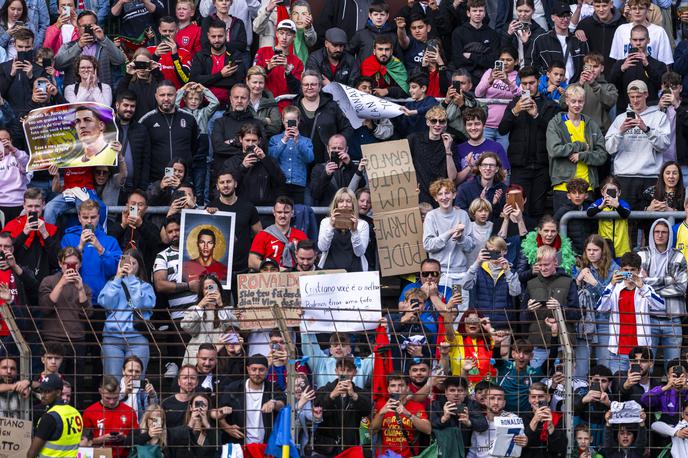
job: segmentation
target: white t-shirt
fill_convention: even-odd
[[[648,27],[650,41],[647,50],[650,56],[668,65],[673,64],[673,55],[671,45],[664,28],[651,23]],[[609,57],[618,60],[625,59],[628,54],[628,49],[631,47],[630,42],[630,34],[634,24],[630,23],[626,23],[621,25],[616,29],[611,48]]]
[[[571,80],[575,73],[575,68],[571,54],[569,54],[567,59],[565,63],[566,69],[566,76],[567,82]],[[555,34],[560,43],[562,49],[562,53],[565,57],[567,53],[567,44],[566,39],[569,37]]]
[[[72,41],[72,37],[75,29],[73,25],[69,24],[64,24],[60,29],[62,40],[63,45]]]
[[[263,391],[264,387],[259,390],[254,390],[250,389],[250,381],[246,379],[245,386],[245,392],[246,422],[245,426],[246,430],[245,434],[246,436],[245,443],[264,443],[265,430],[263,423],[261,410],[262,404]]]

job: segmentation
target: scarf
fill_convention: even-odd
[[[375,75],[379,75],[390,87],[392,84],[392,80],[401,88],[408,93],[407,73],[403,64],[397,57],[392,57],[386,65],[381,64],[374,55],[371,55],[362,62],[361,67],[361,75],[375,78]]]
[[[560,267],[564,269],[567,274],[571,275],[574,266],[576,261],[575,254],[572,247],[570,239],[567,237],[562,238],[558,235],[555,244],[558,243],[560,247],[557,253]],[[535,229],[534,231],[529,232],[521,244],[521,250],[526,259],[531,266],[536,263],[537,253],[537,249],[542,243],[538,233]],[[556,248],[553,244],[552,246]]]
[[[548,433],[549,421],[544,421],[542,427],[540,434],[540,440],[545,443],[549,442],[548,441],[549,435]],[[552,412],[552,423],[556,428],[562,416],[562,414],[558,412]]]
[[[287,268],[291,268],[295,266],[295,260],[293,244],[290,243],[289,240],[275,224],[274,224],[265,229],[265,233],[266,232],[271,235],[284,244],[284,248],[282,252],[282,256],[279,261],[280,265]]]
[[[294,42],[292,43],[292,47],[291,52],[299,58],[305,66],[308,59],[309,53],[305,37],[305,33],[303,29],[297,29],[297,30]]]
[[[27,215],[22,215],[12,221],[8,222],[4,229],[9,232],[14,240],[22,233],[27,221]],[[26,238],[24,245],[27,249],[31,246],[35,238],[37,237],[41,246],[45,246],[45,242],[39,231],[30,231]],[[47,223],[45,225],[47,232],[51,237],[55,235],[57,231],[57,226]]]

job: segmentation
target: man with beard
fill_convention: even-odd
[[[184,365],[178,370],[177,378],[178,392],[162,401],[161,406],[165,412],[166,426],[170,428],[182,425],[188,406],[189,399],[196,390],[198,383],[198,374],[195,366],[191,365]]]
[[[256,207],[248,201],[238,197],[236,193],[237,182],[229,169],[218,173],[216,186],[219,196],[208,205],[207,211],[212,214],[219,211],[236,213],[235,228],[235,240],[233,257],[232,284],[236,283],[236,274],[248,272],[248,263],[249,249],[254,236],[263,230]],[[236,290],[233,286],[232,291]]]
[[[210,49],[201,51],[194,56],[191,66],[190,80],[201,84],[212,92],[218,99],[222,107],[226,107],[229,102],[230,89],[237,83],[243,82],[245,77],[245,67],[242,63],[241,56],[235,51],[229,52],[226,45],[227,38],[226,25],[214,19],[210,24],[207,33]]]
[[[164,16],[159,20],[158,27],[158,31],[161,39],[157,46],[148,47],[154,60],[160,64],[160,70],[164,78],[174,83],[177,89],[189,82],[191,56],[188,50],[177,46],[175,38],[178,28],[174,18],[170,16]]]
[[[10,358],[0,358],[0,416],[12,418],[21,418],[21,402],[20,397],[27,399],[30,394],[30,380],[17,380],[17,362]]]
[[[311,240],[303,240],[297,243],[295,255],[296,265],[293,269],[294,272],[306,272],[320,270],[316,263],[318,252],[315,242]]]
[[[222,282],[226,281],[227,273],[227,266],[216,260],[214,256],[214,251],[217,243],[216,234],[212,229],[204,228],[199,231],[196,242],[198,254],[198,257],[184,263],[184,271],[189,280],[197,279],[204,275],[214,274]]]
[[[439,395],[432,403],[431,414],[431,419],[433,431],[443,430],[449,428],[459,428],[466,444],[470,443],[470,431],[483,432],[488,428],[487,420],[482,412],[481,406],[468,395],[468,383],[466,379],[459,377],[448,377],[443,384],[445,388],[443,395]],[[440,445],[442,441],[441,436],[437,440]]]
[[[149,183],[141,179],[149,175],[150,161],[150,146],[148,142],[146,129],[140,123],[132,123],[137,103],[136,95],[128,89],[118,92],[115,102],[115,122],[118,129],[118,139],[122,146],[122,152],[128,173],[125,180],[124,188],[127,193],[137,188],[146,189]]]
[[[348,39],[345,31],[337,27],[326,30],[324,47],[312,52],[309,56],[306,65],[306,70],[313,70],[319,73],[323,76],[323,84],[326,85],[332,82],[338,82],[346,85],[353,86],[360,73],[355,63],[354,57],[350,54],[344,52]]]
[[[145,184],[163,179],[165,166],[174,157],[180,157],[188,164],[192,164],[192,171],[186,175],[190,177],[196,176],[193,170],[202,169],[204,174],[207,158],[198,154],[197,142],[199,134],[198,126],[194,117],[190,114],[182,110],[177,110],[175,105],[176,89],[173,83],[164,79],[157,87],[155,93],[157,107],[144,115],[139,121],[147,130],[151,148],[149,157],[151,166],[146,177],[142,172],[141,179]]]
[[[232,411],[228,423],[238,426],[240,430],[245,432],[244,445],[267,443],[276,414],[285,406],[286,399],[283,391],[279,389],[277,385],[266,381],[268,366],[267,358],[262,355],[254,355],[248,358],[246,365],[248,379],[238,381],[228,385],[226,392],[230,393],[228,403],[220,402],[220,405],[231,405]]]
[[[642,395],[659,384],[661,380],[651,376],[654,364],[654,356],[651,348],[644,346],[636,346],[629,351],[630,367],[628,371],[617,371],[613,379],[614,381],[613,390],[620,394],[622,402],[633,400],[640,403]]]
[[[160,299],[166,300],[170,311],[171,324],[173,328],[167,335],[167,353],[171,359],[165,364],[166,370],[164,377],[174,378],[184,355],[186,345],[191,336],[187,333],[181,331],[181,321],[188,306],[196,305],[199,280],[183,281],[180,275],[180,258],[179,251],[180,229],[180,214],[174,214],[166,219],[164,229],[169,240],[169,247],[162,251],[156,256],[153,266],[153,282],[156,293]]]
[[[374,43],[373,54],[365,59],[361,64],[361,75],[373,78],[375,85],[373,92],[377,97],[406,98],[408,95],[408,75],[403,63],[397,58],[393,56],[393,46],[392,39],[384,34],[375,39]]]

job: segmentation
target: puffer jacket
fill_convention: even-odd
[[[343,53],[341,60],[334,73],[332,72],[327,55],[326,49],[322,48],[310,53],[305,66],[306,70],[314,70],[321,74],[331,81],[351,86],[353,86],[360,73],[360,69],[356,64],[353,56],[347,53]]]
[[[468,270],[464,278],[463,288],[470,291],[470,307],[478,310],[484,315],[489,318],[492,325],[495,329],[510,329],[513,322],[518,318],[513,309],[513,303],[510,297],[518,297],[521,293],[521,286],[517,275],[512,269],[505,273],[502,269],[499,274],[497,280],[493,280],[488,262],[484,262],[479,266],[473,264]]]
[[[135,322],[137,318],[134,308],[138,309],[147,321],[152,317],[152,310],[155,306],[156,298],[152,285],[132,275],[121,278],[115,278],[107,283],[102,289],[98,297],[98,302],[107,312],[106,319],[103,330],[103,337],[117,337],[137,335],[142,335],[139,331],[135,329]],[[123,285],[127,286],[131,299],[131,304],[127,300]]]
[[[519,98],[515,98],[508,104],[498,128],[499,134],[504,135],[509,134],[508,156],[512,169],[518,167],[527,167],[538,168],[548,166],[549,162],[546,141],[546,132],[548,123],[555,115],[559,111],[559,107],[552,101],[543,97],[538,93],[533,99],[537,105],[538,115],[535,119],[526,112],[522,112],[516,117],[512,111]]]
[[[568,118],[567,114],[563,113],[552,118],[548,124],[546,138],[546,145],[549,156],[549,171],[551,182],[553,186],[569,181],[575,177],[577,165],[568,159],[571,154],[578,153],[579,160],[588,166],[588,175],[590,184],[593,189],[597,188],[599,184],[597,168],[605,164],[608,157],[605,145],[605,138],[598,124],[593,120],[581,114],[581,122],[585,122],[584,133],[586,142],[572,142],[570,134],[566,125]]]

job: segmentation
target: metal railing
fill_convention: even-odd
[[[686,212],[682,211],[665,212],[653,211],[632,211],[627,219],[633,220],[646,219],[657,219],[662,218],[668,220],[668,221],[672,227],[675,223],[676,219],[684,220],[686,216]],[[565,214],[562,217],[559,224],[559,232],[561,236],[566,236],[567,234],[569,222],[575,219],[591,219],[585,211],[573,211]],[[602,219],[607,220],[622,219],[616,211],[612,211],[608,212],[601,212],[594,216],[592,219]]]

